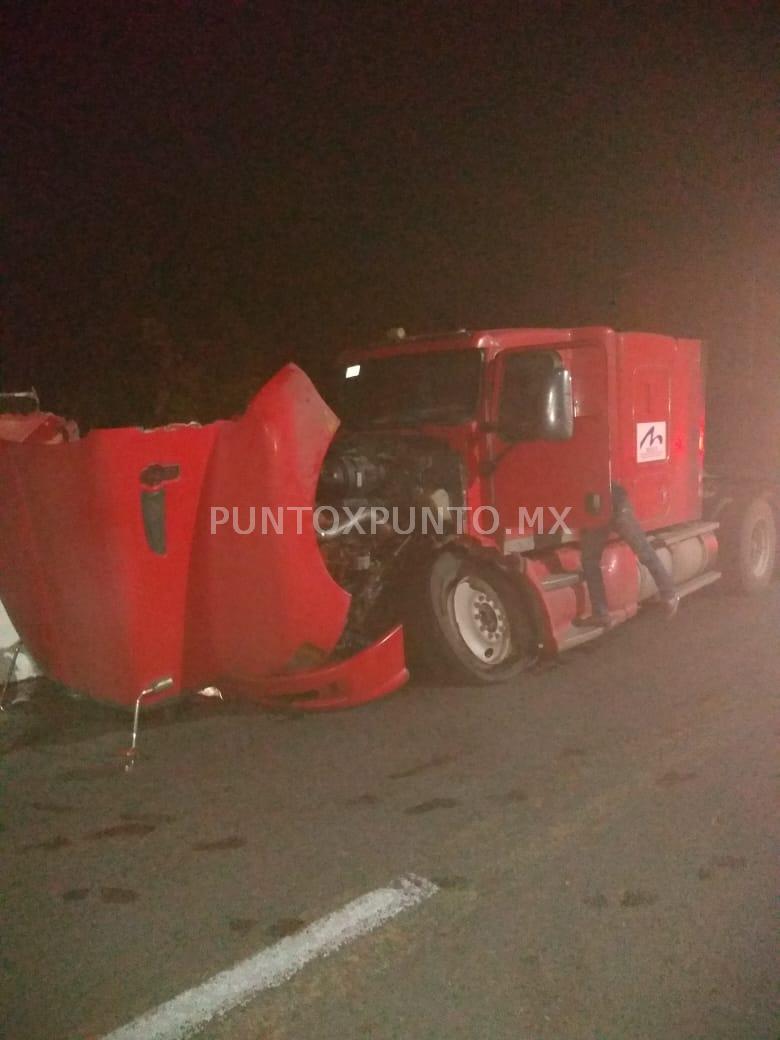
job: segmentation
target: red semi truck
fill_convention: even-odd
[[[611,484],[622,485],[683,596],[719,579],[718,516],[729,515],[724,560],[749,592],[768,587],[774,565],[776,518],[764,488],[735,500],[731,483],[712,487],[704,517],[704,405],[700,341],[598,327],[569,329],[505,329],[418,338],[397,337],[395,342],[344,356],[338,406],[344,426],[328,454],[320,481],[319,500],[355,513],[360,507],[381,512],[371,538],[340,524],[322,546],[332,573],[352,593],[351,629],[360,641],[374,611],[384,625],[383,595],[405,623],[407,638],[431,663],[466,681],[499,682],[515,677],[541,654],[559,653],[602,634],[575,623],[591,610],[580,564],[579,536],[584,529],[609,524]],[[612,620],[624,621],[656,593],[654,581],[625,544],[614,537],[602,560]],[[418,519],[427,506],[446,516],[442,529],[422,538]],[[408,536],[391,521],[397,510],[416,509],[417,529]]]
[[[699,341],[597,328],[501,329],[396,340],[346,355],[341,363],[336,417],[301,370],[289,365],[268,382],[237,420],[142,429],[94,430],[81,439],[74,425],[39,410],[21,416],[13,402],[0,420],[0,598],[25,645],[49,676],[94,697],[136,709],[213,684],[252,700],[306,710],[348,707],[392,691],[407,679],[404,644],[448,676],[476,684],[513,680],[541,656],[567,650],[601,634],[576,623],[591,611],[580,559],[581,532],[610,523],[612,485],[622,485],[682,595],[715,582],[724,568],[749,592],[767,588],[774,570],[778,495],[771,481],[709,480],[705,508],[703,379]],[[626,543],[613,537],[601,559],[613,621],[628,620],[657,589]]]

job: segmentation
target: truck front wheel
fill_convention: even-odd
[[[531,612],[520,587],[498,568],[444,551],[436,557],[427,573],[422,607],[425,615],[420,635],[425,644],[422,648],[428,661],[439,672],[466,683],[492,684],[510,681],[530,667],[538,656],[537,636]]]
[[[750,595],[761,593],[771,585],[775,565],[777,536],[775,516],[771,506],[764,498],[756,498],[746,503],[735,502],[730,506],[721,523],[720,537],[721,553],[721,565],[727,584],[732,588]]]

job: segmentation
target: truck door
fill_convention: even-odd
[[[564,344],[557,347],[503,352],[495,359],[492,386],[493,423],[492,474],[488,496],[497,513],[506,549],[540,547],[572,539],[576,531],[606,524],[611,513],[607,355],[605,344]],[[546,408],[545,397],[549,392],[551,371],[563,369],[570,372],[573,422],[563,436],[560,429],[551,433],[537,418]]]

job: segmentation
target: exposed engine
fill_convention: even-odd
[[[393,620],[384,610],[389,602],[398,602],[399,597],[384,595],[403,580],[404,570],[422,547],[451,537],[456,529],[457,508],[464,504],[464,483],[459,456],[439,441],[415,436],[376,434],[354,434],[336,438],[322,466],[317,495],[319,540],[325,561],[334,579],[352,595],[352,608],[343,643],[353,650]]]

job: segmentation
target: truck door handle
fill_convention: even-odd
[[[155,463],[146,467],[140,474],[141,491],[140,498],[141,511],[145,536],[149,549],[157,555],[165,555],[167,548],[166,513],[166,490],[164,484],[179,478],[180,470],[179,464],[165,464]]]

